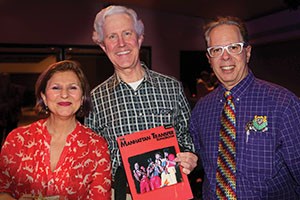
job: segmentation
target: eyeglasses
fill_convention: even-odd
[[[234,43],[224,46],[214,46],[207,48],[207,51],[210,57],[219,57],[223,55],[224,51],[224,48],[230,54],[235,55],[240,54],[242,51],[244,46],[246,46],[247,45],[243,42],[238,42],[240,43]]]

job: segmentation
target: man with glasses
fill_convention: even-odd
[[[207,47],[207,58],[220,83],[219,87],[203,98],[198,101],[192,112],[190,128],[196,151],[199,155],[205,172],[203,187],[203,199],[300,199],[300,100],[295,94],[280,86],[257,79],[248,67],[251,54],[251,48],[249,44],[247,30],[244,24],[239,18],[230,17],[219,17],[204,27],[205,37]],[[228,102],[224,97],[225,92],[229,97]]]

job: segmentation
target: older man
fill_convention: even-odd
[[[248,40],[247,30],[243,22],[237,17],[220,17],[205,26],[205,37],[207,45],[207,56],[212,68],[220,83],[219,87],[198,102],[192,112],[190,130],[194,139],[196,151],[199,155],[204,167],[205,175],[203,186],[203,200],[224,199],[266,199],[270,200],[285,199],[300,199],[300,100],[295,94],[280,86],[257,79],[248,67],[251,54],[251,47]]]
[[[183,168],[183,172],[188,174],[193,170],[197,163],[197,156],[193,154],[194,148],[193,142],[188,130],[188,126],[190,115],[190,108],[184,93],[181,83],[174,78],[149,70],[146,65],[141,62],[139,58],[139,53],[144,37],[144,26],[141,20],[138,19],[136,12],[131,9],[121,6],[109,6],[98,13],[95,19],[94,25],[95,31],[93,37],[94,42],[99,45],[109,58],[113,64],[115,73],[109,78],[94,89],[91,94],[94,105],[94,112],[89,117],[85,119],[85,124],[106,138],[109,144],[109,148],[111,153],[114,182],[121,180],[116,177],[122,164],[120,153],[117,143],[117,137],[135,132],[152,128],[164,125],[171,125],[175,128],[179,144],[182,152],[178,154],[176,160]]]

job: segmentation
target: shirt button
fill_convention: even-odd
[[[144,114],[141,112],[140,111],[139,116],[142,116]]]
[[[139,93],[135,92],[134,91],[134,95],[137,95]]]

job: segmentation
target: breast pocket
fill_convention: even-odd
[[[174,125],[175,117],[175,112],[173,109],[169,108],[163,108],[159,109],[150,109],[150,110],[146,112],[146,115],[147,119],[152,119],[152,121],[154,124],[154,126],[169,125]]]
[[[246,171],[248,175],[252,177],[259,176],[263,176],[266,178],[268,178],[272,176],[272,171],[274,162],[275,148],[275,140],[273,136],[269,131],[263,132],[259,131],[261,132],[251,132],[249,136],[248,137],[246,144],[246,149],[243,160],[245,160],[245,165],[247,169]]]

